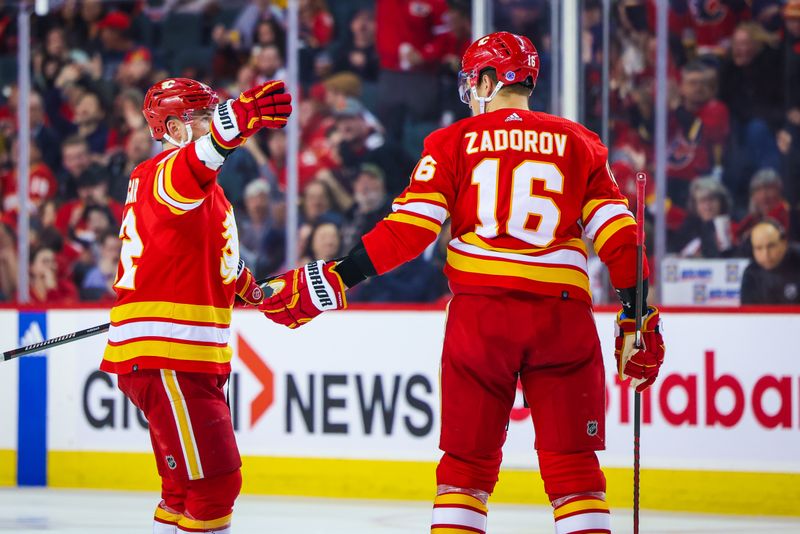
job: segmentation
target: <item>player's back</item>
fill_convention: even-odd
[[[425,165],[432,165],[452,183],[452,198],[447,202],[450,213],[452,239],[448,246],[446,273],[455,289],[462,285],[514,288],[541,294],[590,300],[586,248],[581,238],[584,229],[599,251],[621,229],[629,230],[634,222],[607,166],[607,151],[596,135],[576,123],[544,113],[515,109],[503,109],[465,119],[434,133],[426,141],[427,163],[424,157],[415,174],[416,179]]]

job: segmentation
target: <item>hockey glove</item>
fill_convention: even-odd
[[[641,350],[634,347],[635,337],[635,320],[626,316],[622,310],[617,316],[615,332],[615,356],[620,380],[631,377],[631,384],[638,392],[642,392],[654,383],[664,359],[665,347],[661,332],[661,323],[657,307],[650,306],[642,323],[642,342],[644,346]]]
[[[345,294],[346,288],[339,274],[333,269],[336,265],[336,261],[326,262],[320,260],[283,274],[268,282],[267,287],[272,290],[272,294],[262,302],[259,308],[268,318],[275,322],[293,329],[303,325],[325,311],[344,309],[347,305]]]
[[[235,293],[247,304],[253,306],[258,306],[263,301],[264,293],[262,289],[257,283],[249,268],[244,266],[244,262],[240,260],[240,266],[235,285]]]
[[[285,92],[285,87],[283,81],[270,81],[242,92],[237,99],[230,99],[218,105],[214,111],[211,129],[211,135],[215,148],[224,156],[242,144],[251,136],[263,128],[282,128],[286,126],[288,118],[292,111],[291,100],[291,95]]]

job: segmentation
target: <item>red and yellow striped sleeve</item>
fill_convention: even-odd
[[[436,141],[444,130],[438,130],[426,139],[424,152],[413,172],[410,184],[393,202],[392,212],[362,238],[366,251],[378,274],[382,274],[414,258],[424,251],[437,237],[449,215],[449,207],[454,197],[453,175],[449,161],[436,146],[442,146],[441,141]]]
[[[583,202],[581,218],[585,236],[593,241],[594,249],[600,259],[608,267],[612,285],[617,288],[633,287],[636,282],[636,221],[628,206],[628,201],[620,191],[607,162],[607,150],[598,138],[589,138],[588,143],[593,159],[593,165]],[[647,279],[649,270],[645,256],[644,267],[644,275]]]
[[[209,168],[198,158],[192,144],[172,152],[157,165],[155,178],[153,184],[153,194],[156,200],[175,215],[182,215],[200,206],[211,190],[218,171]]]

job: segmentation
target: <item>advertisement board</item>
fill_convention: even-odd
[[[269,323],[257,312],[241,311],[234,314],[232,340],[235,357],[228,395],[242,454],[262,456],[431,461],[438,457],[438,366],[444,319],[443,312],[388,312],[358,311],[330,314],[299,330],[291,331]],[[785,334],[800,329],[800,315],[666,314],[665,323],[668,355],[657,384],[643,395],[643,462],[653,468],[788,472],[800,473],[800,366]],[[59,450],[149,451],[146,422],[115,387],[115,379],[97,370],[104,342],[101,336],[58,349],[49,362],[49,448]],[[616,378],[613,355],[613,314],[596,314],[607,371],[607,450],[602,454],[605,466],[629,466],[633,401],[632,392]],[[533,468],[536,464],[532,445],[534,435],[527,411],[519,394],[504,450],[504,467]],[[104,320],[102,311],[52,311],[49,319],[53,335]]]
[[[661,263],[663,305],[717,306],[738,306],[740,302],[742,276],[750,260],[745,258],[713,259],[701,259],[668,257]]]

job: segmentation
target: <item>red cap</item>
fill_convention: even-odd
[[[119,30],[126,30],[130,28],[131,24],[130,18],[127,14],[117,11],[113,11],[109,13],[98,22],[97,27],[101,29],[103,28],[107,28]]]

